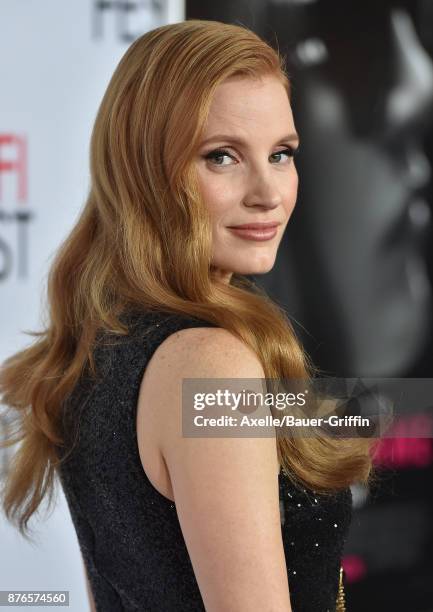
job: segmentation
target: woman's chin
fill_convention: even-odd
[[[271,271],[274,265],[275,260],[265,262],[261,262],[255,265],[250,264],[243,266],[236,266],[235,272],[242,275],[258,275],[265,274],[270,271]]]
[[[250,258],[243,262],[241,257],[234,261],[225,261],[220,263],[212,264],[213,271],[218,275],[226,276],[229,270],[232,274],[235,273],[241,275],[256,275],[265,274],[270,271],[271,271],[274,266],[276,257],[273,253],[268,257]],[[223,270],[225,274],[221,274]]]

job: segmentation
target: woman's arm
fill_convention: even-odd
[[[291,612],[288,579],[281,529],[278,482],[279,467],[275,434],[267,437],[183,437],[182,432],[182,378],[263,379],[264,373],[259,361],[249,348],[227,331],[219,328],[183,329],[169,337],[157,348],[146,369],[139,400],[147,408],[137,413],[149,416],[152,411],[152,421],[157,423],[157,442],[168,469],[180,524],[200,590],[207,612],[248,612],[255,610],[278,612]],[[256,391],[261,383],[252,381],[247,387]],[[138,423],[138,431],[145,429],[145,423]],[[233,415],[242,416],[241,412],[233,411]]]

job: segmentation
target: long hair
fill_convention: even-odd
[[[93,351],[96,335],[100,329],[123,335],[129,331],[118,317],[128,308],[186,314],[202,318],[230,331],[256,352],[267,379],[311,379],[314,368],[300,345],[285,311],[243,275],[234,274],[229,284],[215,282],[211,266],[212,240],[210,217],[198,187],[193,163],[216,87],[231,75],[255,79],[272,74],[282,81],[290,100],[290,86],[283,56],[245,26],[202,20],[189,20],[156,28],[137,38],[121,59],[102,99],[91,134],[90,153],[91,183],[86,203],[69,235],[60,246],[48,273],[47,298],[47,318],[42,331],[28,333],[36,338],[31,345],[4,361],[0,374],[0,401],[16,415],[3,447],[19,443],[5,481],[3,507],[6,515],[27,538],[29,520],[47,494],[51,505],[58,460],[56,447],[63,444],[60,423],[61,406],[87,365],[94,371]],[[341,439],[318,437],[278,438],[277,445],[280,464],[293,479],[324,493],[336,491],[358,481],[367,483],[372,471],[371,442],[365,439]]]

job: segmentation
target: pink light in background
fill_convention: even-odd
[[[357,555],[345,555],[342,559],[342,565],[344,570],[346,582],[351,583],[356,582],[364,578],[367,572],[367,567],[365,561],[361,556]]]
[[[427,467],[433,464],[433,446],[431,438],[383,438],[379,443],[373,456],[374,465],[393,468]]]

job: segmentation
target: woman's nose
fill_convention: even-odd
[[[274,209],[283,203],[283,197],[280,184],[272,174],[272,171],[265,169],[267,170],[256,170],[253,175],[248,181],[249,187],[248,191],[244,199],[245,206],[257,206],[269,209]]]
[[[275,196],[266,195],[260,196],[249,196],[243,200],[246,207],[258,207],[272,210],[276,208],[281,204],[281,200],[280,196],[276,194]]]

